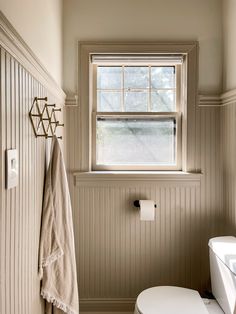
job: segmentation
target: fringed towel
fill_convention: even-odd
[[[73,227],[71,205],[69,192],[64,162],[60,146],[56,137],[54,137],[52,143],[51,157],[48,170],[46,176],[44,195],[41,232],[39,254],[39,270],[42,281],[41,292],[42,297],[50,304],[46,304],[46,313],[60,313],[79,314],[78,295],[77,280],[75,256]]]

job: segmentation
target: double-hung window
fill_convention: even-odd
[[[92,74],[93,78],[91,90],[92,104],[92,170],[181,170],[181,158],[182,146],[181,142],[182,132],[181,120],[182,112],[182,73],[183,55],[179,54],[163,55],[159,54],[133,55],[122,55],[91,54]]]

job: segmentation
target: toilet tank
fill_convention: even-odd
[[[209,243],[210,265],[211,278],[212,292],[217,301],[223,310],[227,314],[236,314],[236,238],[232,236],[225,236],[223,237],[218,237],[210,239]]]

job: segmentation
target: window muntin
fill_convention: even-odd
[[[93,64],[94,81],[93,94],[93,143],[92,148],[93,170],[181,170],[181,113],[180,108],[181,64],[147,64],[137,65],[121,64],[117,65],[101,64],[97,65]]]
[[[97,106],[96,110],[102,112],[176,112],[176,66],[97,66],[97,93],[96,97],[97,101]]]

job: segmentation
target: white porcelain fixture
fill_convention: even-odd
[[[216,300],[202,299],[197,291],[190,289],[172,286],[159,286],[150,288],[145,290],[140,293],[137,299],[135,309],[135,314],[219,314],[236,314],[236,238],[231,236],[211,238],[209,242],[211,278],[212,286],[212,292]]]

